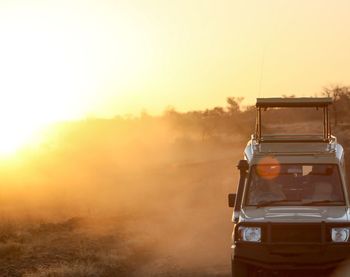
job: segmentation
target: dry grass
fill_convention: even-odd
[[[112,233],[108,232],[96,234],[91,223],[85,222],[80,219],[73,218],[62,222],[54,223],[44,223],[20,227],[16,230],[12,228],[8,228],[7,234],[4,227],[2,231],[3,240],[0,244],[0,276],[93,276],[127,276],[134,266],[130,260],[132,261],[133,256],[137,256],[136,252],[138,247],[136,244],[130,246],[127,240],[123,241],[121,232],[115,229]]]
[[[81,263],[74,263],[70,264],[66,264],[54,265],[46,267],[39,267],[35,273],[28,273],[23,275],[23,277],[96,277],[101,276],[102,271],[93,264]]]
[[[221,273],[216,273],[206,269],[197,270],[175,263],[171,256],[165,258],[156,250],[154,238],[138,236],[134,237],[135,233],[125,234],[126,228],[118,228],[118,225],[129,225],[131,229],[134,224],[120,219],[93,220],[72,218],[61,222],[51,223],[43,223],[24,225],[9,224],[9,226],[17,226],[18,230],[14,227],[8,228],[7,240],[0,243],[0,276],[22,277],[89,277],[138,276],[171,277],[198,276],[226,276]],[[119,222],[115,226],[111,226],[110,222]]]
[[[0,246],[0,259],[15,259],[20,258],[20,257],[23,253],[23,244],[17,242],[11,241],[6,241],[8,242],[1,243]]]

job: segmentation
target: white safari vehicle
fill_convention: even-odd
[[[244,151],[244,160],[239,161],[240,180],[235,194],[229,194],[229,206],[234,208],[232,220],[234,224],[232,240],[232,276],[287,276],[296,274],[304,276],[317,276],[330,274],[339,264],[350,256],[350,228],[349,191],[345,171],[343,148],[331,133],[328,108],[332,103],[332,98],[258,98],[256,103],[257,113],[256,130]],[[290,108],[297,113],[299,108],[309,108],[322,113],[324,118],[320,118],[322,129],[319,134],[263,134],[262,116],[265,110],[270,110],[276,108]]]

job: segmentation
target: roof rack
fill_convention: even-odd
[[[257,98],[256,107],[266,108],[273,107],[317,107],[315,108],[322,107],[327,107],[333,103],[333,102],[332,98],[328,97],[322,98],[310,98],[303,97],[305,98]]]
[[[257,98],[256,105],[257,109],[256,128],[254,138],[259,142],[317,142],[330,142],[332,137],[331,132],[331,126],[329,118],[329,107],[333,102],[332,98],[327,97],[323,98],[305,98]],[[262,132],[262,110],[266,110],[269,108],[287,108],[313,108],[323,108],[323,136],[280,136],[273,137],[269,136],[263,137]]]

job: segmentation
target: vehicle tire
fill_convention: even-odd
[[[236,261],[232,260],[231,263],[232,277],[244,277],[248,276],[248,265],[239,261]]]

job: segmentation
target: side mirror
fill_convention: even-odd
[[[232,194],[234,193],[228,195],[228,201],[229,207],[234,207],[235,205],[236,198],[236,194]]]

